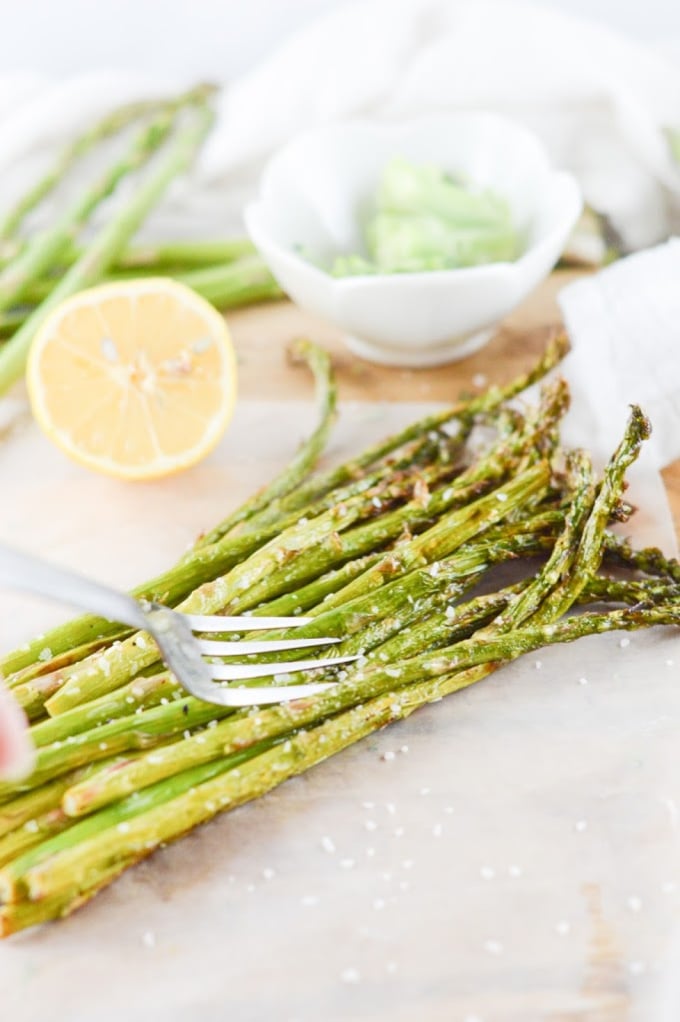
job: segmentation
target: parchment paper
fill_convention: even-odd
[[[209,824],[135,868],[71,919],[19,935],[0,947],[0,1018],[15,1021],[165,1020],[169,1022],[359,1020],[485,1022],[678,1020],[680,1008],[673,1008],[671,943],[680,889],[679,790],[680,640],[667,630],[627,635],[609,634],[531,655],[480,684],[382,732],[258,801]],[[65,461],[28,422],[15,428],[11,443],[0,445],[0,538],[126,587],[168,565],[204,526],[209,526],[284,463],[310,424],[310,408],[299,404],[243,403],[221,448],[193,472],[158,483],[131,486],[94,476]],[[361,405],[346,408],[334,442],[336,456],[397,427],[421,412],[423,406]],[[641,543],[656,542],[672,552],[674,539],[659,477],[642,470],[630,495],[647,509],[628,530]],[[0,597],[0,646],[5,650],[68,613],[61,608],[3,593]]]

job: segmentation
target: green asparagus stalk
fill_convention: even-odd
[[[622,440],[605,468],[603,480],[580,539],[577,551],[573,559],[572,569],[563,582],[544,602],[539,611],[537,620],[548,620],[568,611],[587,584],[599,569],[604,552],[603,539],[612,509],[618,500],[623,489],[626,471],[637,458],[643,443],[651,435],[651,425],[638,406],[633,406]]]
[[[317,426],[285,469],[266,486],[256,493],[214,529],[199,539],[198,547],[215,543],[240,523],[250,518],[273,501],[294,489],[308,474],[326,446],[331,429],[336,417],[336,406],[337,394],[329,357],[324,350],[304,339],[298,339],[291,348],[292,358],[305,362],[311,369],[316,383],[319,403],[319,421]]]
[[[115,269],[122,271],[148,269],[158,272],[177,269],[202,268],[241,261],[243,256],[256,256],[256,249],[251,241],[243,236],[224,239],[188,241],[184,240],[133,245],[115,262]]]
[[[106,871],[99,871],[97,882],[86,889],[73,888],[52,898],[36,902],[26,901],[5,905],[0,912],[0,938],[8,937],[28,927],[37,925],[47,920],[66,916],[83,905],[124,871],[125,867],[116,867]]]
[[[212,124],[212,113],[205,102],[196,102],[190,111],[192,115],[187,123],[179,126],[165,147],[162,156],[149,175],[144,178],[111,220],[97,233],[85,252],[73,265],[43,303],[37,308],[0,352],[0,393],[5,392],[22,374],[30,346],[35,334],[52,310],[68,296],[99,281],[111,264],[124,249],[129,240],[174,177],[189,166]]]
[[[114,268],[102,276],[103,282],[125,280],[142,276],[170,276],[194,290],[221,311],[263,301],[279,299],[283,294],[260,257],[251,255],[229,262],[194,268],[177,267],[168,269],[162,266],[152,267],[145,271]],[[38,305],[47,298],[58,284],[60,276],[54,275],[26,285],[22,293],[22,306],[4,314],[0,319],[0,335],[10,334],[24,323]],[[42,246],[42,237],[35,239],[35,249],[39,254],[33,258],[47,258],[47,249]],[[11,268],[13,275],[20,259],[23,265],[34,250],[33,245],[28,248]],[[9,277],[9,269],[4,273]]]

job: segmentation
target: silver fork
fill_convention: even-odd
[[[233,641],[196,638],[195,633],[225,633],[300,626],[312,620],[304,617],[240,617],[187,615],[148,601],[139,601],[126,594],[18,550],[0,545],[0,585],[48,597],[149,633],[156,642],[164,662],[185,689],[199,699],[224,706],[235,707],[270,704],[315,695],[332,687],[336,682],[227,688],[215,682],[246,680],[343,664],[358,659],[352,656],[290,661],[261,664],[229,664],[208,662],[203,656],[219,657],[325,646],[340,641],[335,638],[314,638],[279,640]]]

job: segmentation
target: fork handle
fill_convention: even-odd
[[[21,551],[0,544],[0,586],[44,596],[86,611],[93,612],[109,620],[126,624],[138,629],[145,629],[145,618],[139,605],[132,597],[85,577]]]

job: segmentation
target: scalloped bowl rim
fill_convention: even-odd
[[[366,301],[373,290],[373,304],[405,290],[416,303],[450,286],[452,299],[449,351],[466,350],[465,333],[487,327],[509,313],[550,271],[583,206],[581,192],[574,175],[552,167],[543,144],[531,130],[504,115],[476,110],[429,114],[393,122],[375,121],[368,118],[347,120],[310,129],[294,137],[271,156],[262,173],[258,196],[245,207],[244,215],[247,231],[270,269],[293,300],[319,314],[356,339],[363,329],[357,322],[366,316]],[[373,144],[373,154],[357,159],[353,186],[346,187],[342,197],[357,202],[361,177],[372,160],[388,146],[398,152],[400,139],[413,150],[420,136],[437,138],[465,123],[479,154],[501,144],[496,136],[505,136],[512,145],[515,162],[507,176],[510,203],[513,208],[513,173],[515,209],[524,205],[524,218],[529,234],[528,242],[518,259],[468,267],[388,274],[367,274],[336,278],[293,249],[291,242],[282,241],[289,209],[305,217],[318,208],[321,237],[331,238],[333,232],[324,222],[322,200],[295,187],[295,167],[307,151],[313,154],[329,139],[341,154],[342,147]],[[410,348],[409,364],[418,364],[415,352],[439,349],[443,343],[423,331],[411,342],[397,339],[389,303],[385,308],[384,327],[376,328],[374,312],[372,330],[363,332],[374,348],[393,352],[384,357],[395,365],[394,348],[405,354]],[[480,304],[479,315],[456,311],[456,296],[464,296],[468,285],[498,290],[488,292],[498,312],[488,317],[488,303]],[[317,175],[327,173],[323,160],[312,169],[312,181],[325,180]],[[438,162],[432,151],[439,143],[427,141],[425,162]],[[526,164],[532,187],[522,189],[522,168]],[[468,160],[474,159],[474,147],[462,137],[460,152],[469,144]],[[289,205],[282,218],[276,212],[288,197]],[[454,321],[466,317],[468,325],[460,330]],[[503,178],[503,168],[491,171],[500,182]],[[402,322],[398,333],[410,330]],[[441,164],[453,162],[443,154]]]

